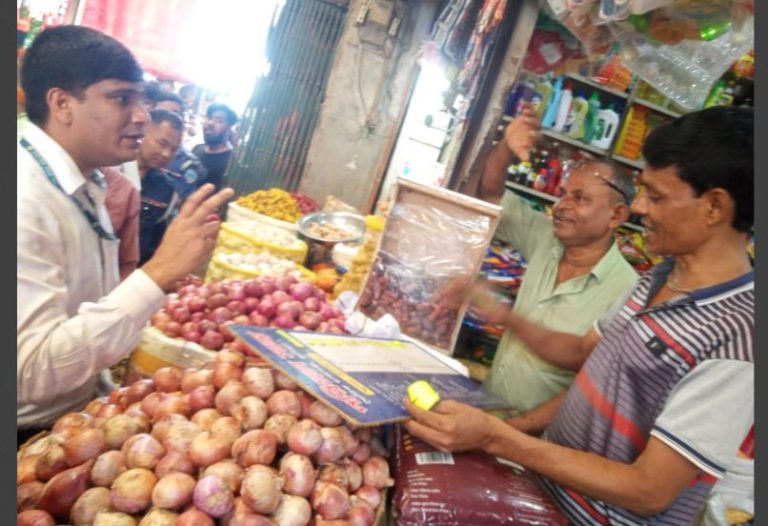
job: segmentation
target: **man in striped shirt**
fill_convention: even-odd
[[[538,473],[544,486],[575,525],[690,525],[717,480],[725,476],[754,425],[753,396],[754,278],[747,252],[747,235],[753,223],[753,112],[745,108],[712,108],[684,116],[651,132],[642,150],[648,166],[640,177],[643,189],[633,204],[633,211],[642,215],[648,249],[669,258],[646,275],[583,338],[533,327],[532,348],[548,361],[589,357],[541,440],[526,435],[485,413],[452,401],[441,402],[429,413],[405,402],[413,418],[404,425],[411,433],[446,451],[477,449],[512,460]]]

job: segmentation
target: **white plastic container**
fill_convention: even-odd
[[[609,105],[609,108],[600,110],[597,115],[597,127],[598,133],[592,140],[591,145],[602,149],[608,149],[619,127],[619,116]]]
[[[571,103],[573,99],[572,90],[572,83],[568,82],[562,92],[560,98],[555,123],[552,129],[554,132],[561,133],[563,132],[571,107]]]

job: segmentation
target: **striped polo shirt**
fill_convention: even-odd
[[[594,453],[619,462],[632,463],[643,451],[651,434],[702,469],[701,475],[664,512],[652,517],[641,516],[622,508],[581,495],[542,477],[542,482],[575,525],[690,525],[717,480],[726,473],[754,422],[753,340],[754,336],[754,276],[752,272],[731,281],[695,291],[649,308],[648,302],[664,284],[674,264],[670,259],[647,273],[596,325],[602,338],[583,367],[545,434],[545,440],[571,448]]]

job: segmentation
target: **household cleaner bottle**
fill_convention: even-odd
[[[562,133],[565,127],[568,115],[570,111],[573,98],[572,92],[573,86],[571,82],[567,82],[564,89],[561,94],[555,123],[552,129],[558,133]]]
[[[590,144],[596,134],[597,116],[601,108],[599,97],[597,92],[593,91],[588,101],[588,110],[585,117],[584,134],[581,139],[585,144]]]
[[[563,77],[558,77],[555,81],[553,87],[553,91],[550,103],[547,107],[542,120],[542,127],[551,129],[554,126],[559,108],[560,99],[562,91]]]
[[[549,80],[545,79],[541,79],[535,86],[535,91],[540,97],[539,106],[536,108],[539,113],[543,115],[548,107],[552,98],[553,90],[552,84]]]
[[[577,95],[573,100],[569,114],[566,121],[565,130],[566,135],[573,139],[580,139],[584,136],[585,130],[585,121],[587,113],[589,109],[589,104],[584,95],[584,92],[580,90]]]
[[[597,116],[599,135],[597,133],[590,144],[598,148],[604,149],[608,149],[610,146],[614,136],[618,130],[619,117],[613,108],[613,103],[605,109],[599,111]]]

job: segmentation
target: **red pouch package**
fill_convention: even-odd
[[[422,441],[414,438],[398,426],[397,447],[394,463],[395,492],[393,497],[392,508],[396,526],[428,525],[433,526],[451,525],[474,526],[516,525],[535,526],[566,526],[570,523],[529,471],[520,471],[484,453],[471,452],[448,454],[437,451]]]

